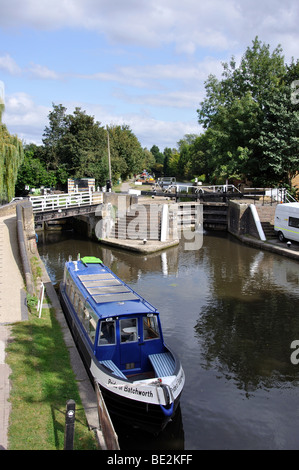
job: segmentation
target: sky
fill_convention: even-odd
[[[11,134],[15,134],[26,143],[42,144],[43,132],[48,123],[48,116],[54,105],[61,104],[67,108],[67,114],[71,114],[77,106],[104,126],[127,124],[143,146],[149,149],[156,144],[162,152],[165,147],[176,148],[178,141],[188,134],[200,134],[202,130],[198,123],[197,110],[205,95],[204,83],[211,73],[220,79],[223,69],[222,62],[228,62],[233,55],[238,62],[256,36],[273,50],[280,44],[287,64],[299,58],[299,0],[54,0],[0,0],[0,79],[4,84],[5,111],[1,119]]]

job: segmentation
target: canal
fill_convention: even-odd
[[[299,366],[291,362],[291,343],[299,338],[299,276],[298,263],[281,256],[246,246],[227,234],[204,233],[202,249],[195,251],[185,251],[183,241],[179,246],[146,256],[108,247],[82,238],[71,231],[60,232],[45,232],[39,235],[38,248],[53,284],[58,284],[63,274],[63,266],[69,255],[76,258],[77,254],[98,256],[122,279],[159,309],[166,342],[175,350],[180,357],[185,371],[186,379],[179,412],[176,418],[159,437],[154,438],[116,423],[121,449],[187,449],[299,449]]]

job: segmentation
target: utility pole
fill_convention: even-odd
[[[109,173],[109,179],[111,183],[111,163],[110,152],[110,148],[109,135],[108,124],[107,127],[107,131],[108,147],[108,157]]]

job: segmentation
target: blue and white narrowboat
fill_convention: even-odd
[[[64,278],[60,285],[60,293],[61,303],[78,348],[92,377],[99,385],[110,414],[124,420],[129,424],[156,433],[163,429],[175,413],[185,381],[184,371],[177,356],[164,342],[158,310],[134,291],[97,258],[93,257],[78,258],[77,262],[70,260],[65,263]]]

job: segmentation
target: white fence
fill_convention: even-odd
[[[99,192],[95,192],[87,191],[88,192],[65,193],[56,195],[34,196],[29,198],[32,204],[33,212],[40,212],[52,210],[56,210],[68,208],[73,207],[79,207],[85,205],[92,205],[99,204],[103,202],[103,193]]]

